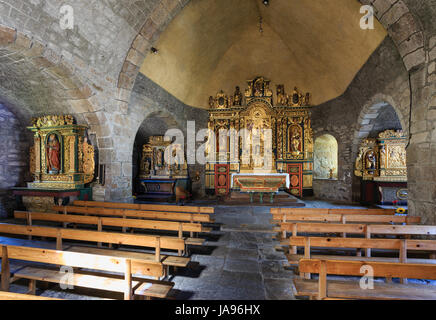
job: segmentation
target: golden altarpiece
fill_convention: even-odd
[[[379,133],[377,138],[367,138],[362,141],[355,163],[355,175],[361,178],[362,182],[362,195],[364,202],[378,202],[382,204],[401,203],[405,203],[407,199],[407,179],[406,148],[407,140],[402,130],[387,130]]]
[[[272,150],[270,169],[266,173],[276,174],[289,173],[290,184],[282,184],[280,189],[289,187],[291,194],[298,196],[312,193],[313,147],[313,136],[310,117],[310,94],[302,94],[295,87],[291,95],[286,94],[284,85],[277,85],[275,97],[270,87],[270,81],[262,77],[247,81],[248,87],[243,95],[238,86],[230,97],[221,91],[214,97],[209,97],[209,118],[208,127],[210,131],[215,133],[214,137],[217,141],[209,141],[207,152],[216,152],[215,160],[206,163],[206,191],[210,194],[226,195],[232,190],[239,190],[238,186],[232,186],[231,179],[232,175],[241,173],[248,174],[262,173],[264,157],[267,150]],[[246,132],[248,141],[253,142],[252,147],[246,149],[241,134],[235,139],[236,143],[223,143],[219,133],[223,130],[230,132]],[[262,129],[271,129],[271,139],[262,135]],[[221,154],[227,154],[224,160]],[[237,150],[229,150],[233,147]]]
[[[26,188],[14,188],[14,194],[22,197],[22,201],[27,208],[49,211],[52,204],[65,203],[71,197],[86,199],[92,199],[91,189],[86,187],[94,178],[95,165],[94,148],[88,141],[86,135],[87,126],[75,124],[72,115],[50,115],[32,119],[32,126],[27,128],[33,132],[34,144],[30,149],[30,172],[33,177],[33,181],[28,183]]]

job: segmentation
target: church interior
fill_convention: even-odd
[[[0,0],[0,192],[1,300],[435,300],[436,296],[436,0],[29,0]]]

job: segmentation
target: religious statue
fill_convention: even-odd
[[[211,96],[209,98],[209,106],[210,108],[214,108],[215,104],[214,98]]]
[[[60,144],[56,135],[54,134],[50,134],[47,144],[47,152],[48,170],[49,174],[58,174],[60,170]]]
[[[278,105],[281,105],[286,106],[288,103],[288,98],[286,94],[285,95],[284,85],[277,85],[277,101]]]
[[[300,148],[301,140],[300,131],[298,127],[297,126],[293,126],[295,127],[292,127],[290,143],[292,152],[300,152]]]
[[[241,106],[242,104],[242,92],[241,94],[239,86],[236,86],[236,87],[233,99],[233,105],[236,106]]]
[[[368,170],[372,170],[376,169],[376,157],[374,151],[370,150],[366,155],[365,162],[365,168]]]

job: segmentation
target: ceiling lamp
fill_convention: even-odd
[[[262,1],[265,6],[268,6],[269,4],[269,0],[264,0]]]

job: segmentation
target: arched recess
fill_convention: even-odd
[[[31,118],[40,116],[69,114],[73,115],[78,124],[88,125],[88,136],[91,142],[97,149],[100,163],[110,163],[113,147],[111,130],[104,111],[96,97],[95,88],[88,84],[87,79],[83,77],[80,71],[42,42],[12,28],[0,24],[0,90],[0,101],[16,118],[22,124],[21,131],[27,132],[26,126],[31,125]],[[11,172],[11,179],[15,179],[15,173]],[[32,144],[32,137],[30,136],[28,144]]]
[[[362,141],[367,138],[377,138],[378,134],[386,130],[402,130],[405,136],[408,137],[409,130],[407,124],[410,122],[404,118],[401,112],[397,109],[393,100],[391,97],[383,95],[377,95],[363,107],[358,120],[358,125],[354,137],[352,145],[352,161],[356,159],[359,148]],[[357,177],[353,174],[352,185],[352,197],[354,201],[361,201],[361,179]],[[356,165],[353,163],[353,168]]]
[[[140,165],[142,154],[142,150],[144,145],[149,142],[149,138],[152,136],[164,136],[169,129],[178,129],[182,131],[178,123],[170,113],[163,111],[155,111],[148,114],[142,122],[137,130],[137,131],[133,145],[132,156],[132,193],[135,194],[139,192],[140,188],[138,184],[138,178],[140,170]]]
[[[313,170],[314,179],[323,179],[338,180],[338,143],[335,137],[329,134],[325,134],[320,136],[315,139],[314,148],[314,172]]]

